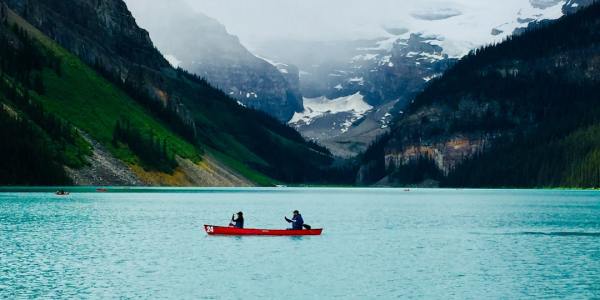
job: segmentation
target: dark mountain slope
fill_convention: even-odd
[[[294,130],[261,113],[241,107],[231,98],[210,86],[207,82],[180,70],[173,69],[152,44],[146,31],[138,27],[122,0],[80,0],[60,1],[38,0],[7,0],[7,4],[32,24],[66,48],[76,54],[84,61],[98,70],[166,124],[189,142],[214,154],[237,170],[244,171],[251,167],[277,179],[287,182],[317,181],[322,179],[321,168],[332,162],[328,151],[307,142]],[[249,170],[246,175],[253,176]]]
[[[414,184],[426,179],[435,179],[452,186],[508,186],[523,187],[546,186],[572,186],[587,187],[600,185],[598,171],[600,163],[596,158],[598,137],[596,128],[600,119],[600,3],[546,25],[540,26],[521,35],[512,37],[500,44],[482,48],[465,57],[439,79],[433,81],[415,100],[406,113],[397,117],[391,134],[369,152],[364,158],[365,163],[358,179],[368,182],[384,178],[391,184]],[[433,166],[440,172],[430,172]]]
[[[0,185],[47,185],[70,184],[71,180],[65,172],[64,165],[74,168],[81,167],[85,162],[85,156],[89,154],[89,147],[71,125],[49,113],[40,105],[32,99],[31,93],[38,94],[45,93],[46,89],[41,72],[45,69],[51,69],[53,73],[62,73],[59,58],[39,49],[33,40],[29,38],[25,31],[16,26],[9,28],[5,7],[0,6],[0,137],[2,143],[0,150]]]
[[[147,32],[136,25],[135,20],[128,12],[125,3],[121,1],[97,1],[75,0],[56,1],[52,0],[6,0],[7,5],[34,26],[42,31],[48,36],[89,64],[99,63],[112,72],[117,72],[124,81],[133,65],[143,65],[151,69],[156,70],[169,67],[168,62],[155,49]]]
[[[65,184],[83,169],[98,167],[106,172],[89,174],[89,177],[76,177],[92,184],[140,184],[132,170],[139,170],[137,176],[149,171],[165,177],[182,174],[182,170],[173,163],[176,155],[181,161],[200,161],[201,151],[167,128],[164,123],[156,119],[144,108],[73,55],[52,41],[4,6],[0,6],[0,100],[3,110],[9,117],[6,122],[13,132],[7,131],[4,150],[19,149],[17,157],[4,152],[4,162],[0,172],[6,175],[4,184]],[[145,180],[141,183],[150,185],[161,184],[185,185],[193,183],[186,180],[159,181]],[[129,129],[136,128],[136,134],[118,135],[118,122],[127,122]],[[102,145],[106,150],[102,157],[94,157],[97,145]],[[63,166],[69,167],[67,176]],[[20,144],[28,147],[17,148]],[[38,169],[40,163],[45,166]]]
[[[11,115],[8,106],[0,108],[0,139],[11,142],[4,144],[0,150],[0,154],[3,158],[0,162],[0,184],[5,185],[53,185],[70,184],[71,181],[62,167],[65,162],[59,151],[60,147],[60,143],[54,143],[48,135],[35,123],[28,119]],[[15,135],[19,137],[14,139]],[[7,101],[3,99],[2,102]]]
[[[297,71],[293,72],[292,68],[279,69],[268,62],[252,54],[242,45],[237,37],[228,33],[224,25],[202,13],[196,12],[183,1],[175,1],[153,2],[151,6],[144,0],[127,0],[128,5],[135,15],[138,22],[150,31],[153,42],[174,64],[204,78],[246,106],[264,111],[283,122],[289,121],[294,113],[302,110],[302,98],[298,87],[291,83],[299,80]],[[288,82],[285,76],[295,76],[295,81]]]

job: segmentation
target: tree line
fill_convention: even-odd
[[[45,93],[42,72],[45,68],[52,70],[61,76],[61,59],[44,51],[33,41],[25,30],[16,25],[9,26],[5,20],[0,26],[0,139],[4,141],[0,151],[0,185],[47,185],[68,184],[72,183],[62,165],[78,168],[86,163],[85,156],[90,152],[71,124],[44,110],[42,106],[32,98],[31,91],[41,94]]]
[[[175,158],[175,154],[170,150],[166,139],[159,140],[152,132],[145,132],[141,129],[132,125],[128,119],[117,121],[113,134],[112,142],[114,147],[119,147],[125,145],[140,159],[143,166],[149,170],[154,170],[166,173],[173,173],[178,164]]]
[[[433,165],[426,156],[411,161],[405,166],[382,169],[381,162],[374,170],[379,178],[389,176],[399,184],[413,183],[423,178],[438,179],[444,187],[547,187],[551,186],[600,187],[600,148],[598,127],[600,123],[600,85],[598,81],[598,65],[595,59],[600,48],[600,4],[597,3],[574,14],[510,37],[498,44],[485,46],[471,52],[441,77],[432,81],[407,110],[407,116],[427,106],[435,106],[445,112],[430,121],[425,115],[419,122],[420,126],[402,126],[402,118],[398,119],[390,139],[395,149],[401,149],[403,144],[413,144],[461,133],[485,136],[496,136],[485,149],[456,166],[443,176],[431,169]],[[374,144],[370,151],[377,154],[366,160],[373,165],[391,144]],[[464,108],[465,103],[470,103],[472,111]]]

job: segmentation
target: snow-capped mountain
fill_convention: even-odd
[[[327,126],[331,125],[331,129],[343,133],[347,132],[351,126],[373,108],[373,107],[364,101],[364,96],[358,93],[349,96],[333,99],[329,99],[324,96],[316,98],[304,98],[304,111],[295,114],[289,123],[297,127],[316,125],[312,122],[319,122]],[[319,136],[314,136],[310,138],[319,140]],[[325,138],[332,136],[326,135]]]
[[[298,70],[291,66],[281,68],[253,54],[244,47],[236,36],[229,34],[224,26],[216,20],[189,8],[186,2],[181,0],[157,1],[150,5],[144,0],[126,0],[128,5],[142,26],[148,29],[155,44],[173,66],[182,68],[206,79],[212,84],[237,100],[241,105],[258,109],[268,113],[285,123],[298,111],[302,111],[302,98],[299,88],[299,77]]]
[[[359,93],[364,96],[364,101],[374,107],[361,118],[354,121],[347,112],[323,115],[310,113],[310,108],[305,106],[304,118],[300,124],[295,117],[290,124],[307,136],[328,145],[328,138],[336,143],[361,150],[370,140],[359,138],[365,134],[372,138],[385,131],[391,115],[405,107],[424,87],[428,81],[440,75],[455,61],[472,50],[480,46],[501,41],[512,34],[518,34],[531,25],[558,18],[592,2],[592,0],[510,0],[503,3],[484,1],[470,2],[468,9],[458,4],[411,11],[408,20],[399,20],[400,26],[386,26],[381,37],[376,39],[347,42],[324,43],[304,42],[291,43],[287,41],[281,45],[267,45],[259,50],[265,55],[300,66],[301,89],[305,96],[323,99],[338,99]],[[328,49],[312,56],[297,54],[311,51],[311,49]],[[362,124],[341,128],[334,125],[357,121]],[[378,124],[377,119],[368,115],[378,113],[378,117],[386,116],[382,124]],[[368,130],[364,127],[364,119],[372,119]],[[286,46],[293,47],[293,51],[282,51]],[[358,146],[356,140],[367,140]],[[348,140],[340,140],[340,136],[347,136]]]

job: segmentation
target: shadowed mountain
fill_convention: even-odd
[[[191,173],[182,174],[176,173],[191,162],[197,165],[203,162],[216,161],[257,184],[269,185],[277,181],[290,182],[320,181],[325,179],[324,171],[333,161],[326,150],[312,143],[307,143],[297,132],[264,113],[242,107],[234,100],[205,81],[180,69],[174,69],[154,46],[146,31],[138,26],[122,0],[83,0],[61,1],[37,0],[10,0],[2,2],[23,18],[16,26],[24,28],[35,39],[35,47],[62,58],[61,63],[69,77],[61,78],[46,72],[47,67],[42,67],[41,85],[47,85],[48,96],[38,99],[45,109],[70,123],[104,145],[115,155],[134,169],[143,167],[143,157],[161,157],[162,164],[149,173],[150,167],[137,173],[149,178],[159,177],[165,179],[152,182],[169,185],[174,178],[187,178]],[[163,151],[157,144],[171,145],[175,151]],[[114,142],[119,148],[108,145]]]
[[[598,154],[600,150],[600,105],[600,4],[593,5],[555,21],[536,26],[520,35],[512,36],[502,43],[481,48],[464,57],[441,77],[432,81],[403,114],[397,115],[391,133],[372,146],[363,157],[363,165],[357,180],[363,182],[405,185],[436,181],[448,186],[469,187],[544,187],[549,186],[600,187],[600,161]]]
[[[498,12],[492,10],[472,12],[462,7],[446,7],[442,4],[412,12],[402,26],[384,27],[380,39],[326,42],[287,41],[271,42],[258,49],[261,55],[297,65],[301,70],[301,87],[303,95],[308,98],[325,97],[332,100],[360,93],[373,109],[364,114],[364,118],[354,118],[353,114],[342,112],[337,115],[316,116],[321,120],[310,120],[310,124],[294,122],[290,123],[307,138],[316,139],[336,154],[345,156],[354,155],[365,150],[375,137],[386,132],[393,115],[403,110],[428,84],[432,79],[439,76],[458,59],[477,47],[504,39],[514,33],[520,33],[545,22],[573,12],[592,3],[588,0],[535,1],[506,4],[508,8]],[[339,124],[349,123],[353,124],[339,129]],[[311,107],[305,107],[308,112]]]
[[[298,71],[291,67],[279,69],[270,63],[252,54],[242,45],[237,37],[228,33],[225,27],[216,20],[193,10],[184,1],[173,1],[155,2],[151,5],[142,0],[127,0],[128,4],[142,26],[146,27],[159,50],[175,65],[206,79],[213,85],[221,89],[227,94],[239,101],[242,105],[263,111],[286,123],[296,111],[302,111],[302,100],[298,84]]]

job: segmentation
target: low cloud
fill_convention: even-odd
[[[437,20],[442,20],[461,15],[463,13],[457,9],[451,8],[428,8],[430,9],[416,11],[411,13],[411,16],[417,19],[432,21]]]
[[[387,0],[368,1],[358,0],[185,0],[171,1],[159,0],[124,0],[128,3],[137,3],[133,13],[138,17],[144,17],[143,6],[164,5],[165,10],[174,9],[175,3],[183,1],[193,10],[214,18],[226,26],[228,32],[239,37],[243,44],[253,50],[268,42],[279,40],[314,41],[344,41],[385,37],[405,30],[444,28],[446,21],[461,17],[467,27],[469,23],[481,24],[472,20],[486,18],[485,22],[497,22],[484,30],[489,36],[489,28],[502,23],[502,16],[518,14],[518,7],[544,7],[552,4],[559,0]],[[161,15],[143,18],[147,22],[161,22]]]

